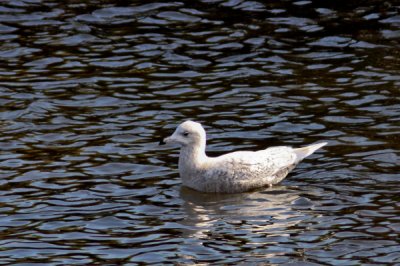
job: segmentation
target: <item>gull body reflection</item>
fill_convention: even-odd
[[[292,228],[299,222],[308,218],[309,214],[303,209],[298,209],[296,203],[301,197],[298,192],[284,186],[277,186],[266,190],[235,194],[211,194],[198,192],[189,188],[182,187],[180,193],[181,197],[184,201],[183,207],[186,217],[182,222],[186,228],[192,228],[187,233],[192,235],[192,237],[207,238],[223,233],[241,234],[252,237],[259,235],[280,236],[290,234]],[[229,228],[233,232],[226,232],[227,228]]]

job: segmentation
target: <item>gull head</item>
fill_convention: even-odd
[[[185,121],[179,125],[175,131],[171,136],[164,139],[159,144],[178,144],[182,146],[190,146],[205,145],[206,135],[205,131],[201,124],[196,122],[190,121]]]

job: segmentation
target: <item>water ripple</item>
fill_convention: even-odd
[[[94,1],[62,3],[50,0],[12,0],[0,4],[0,140],[1,144],[0,165],[0,230],[2,234],[0,257],[2,264],[86,265],[91,264],[305,264],[350,265],[371,264],[390,265],[400,261],[399,238],[399,122],[400,112],[398,94],[400,79],[398,68],[399,7],[394,3],[374,1],[341,3],[304,1],[270,3],[244,0],[204,0],[196,2],[137,2]],[[210,155],[217,155],[239,149],[245,150],[283,144],[297,146],[322,140],[330,142],[327,149],[299,165],[280,186],[237,195],[206,195],[182,187],[177,171],[177,151],[171,147],[157,145],[160,138],[171,133],[179,122],[186,119],[201,121],[207,128]]]

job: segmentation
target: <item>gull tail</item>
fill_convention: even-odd
[[[312,145],[300,148],[293,149],[297,157],[297,160],[295,161],[299,162],[308,156],[312,154],[317,150],[322,147],[328,144],[327,142],[323,142],[323,143],[314,144]]]

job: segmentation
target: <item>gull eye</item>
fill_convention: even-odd
[[[187,136],[189,135],[189,132],[185,131],[185,133],[184,131],[182,135],[186,137]]]

